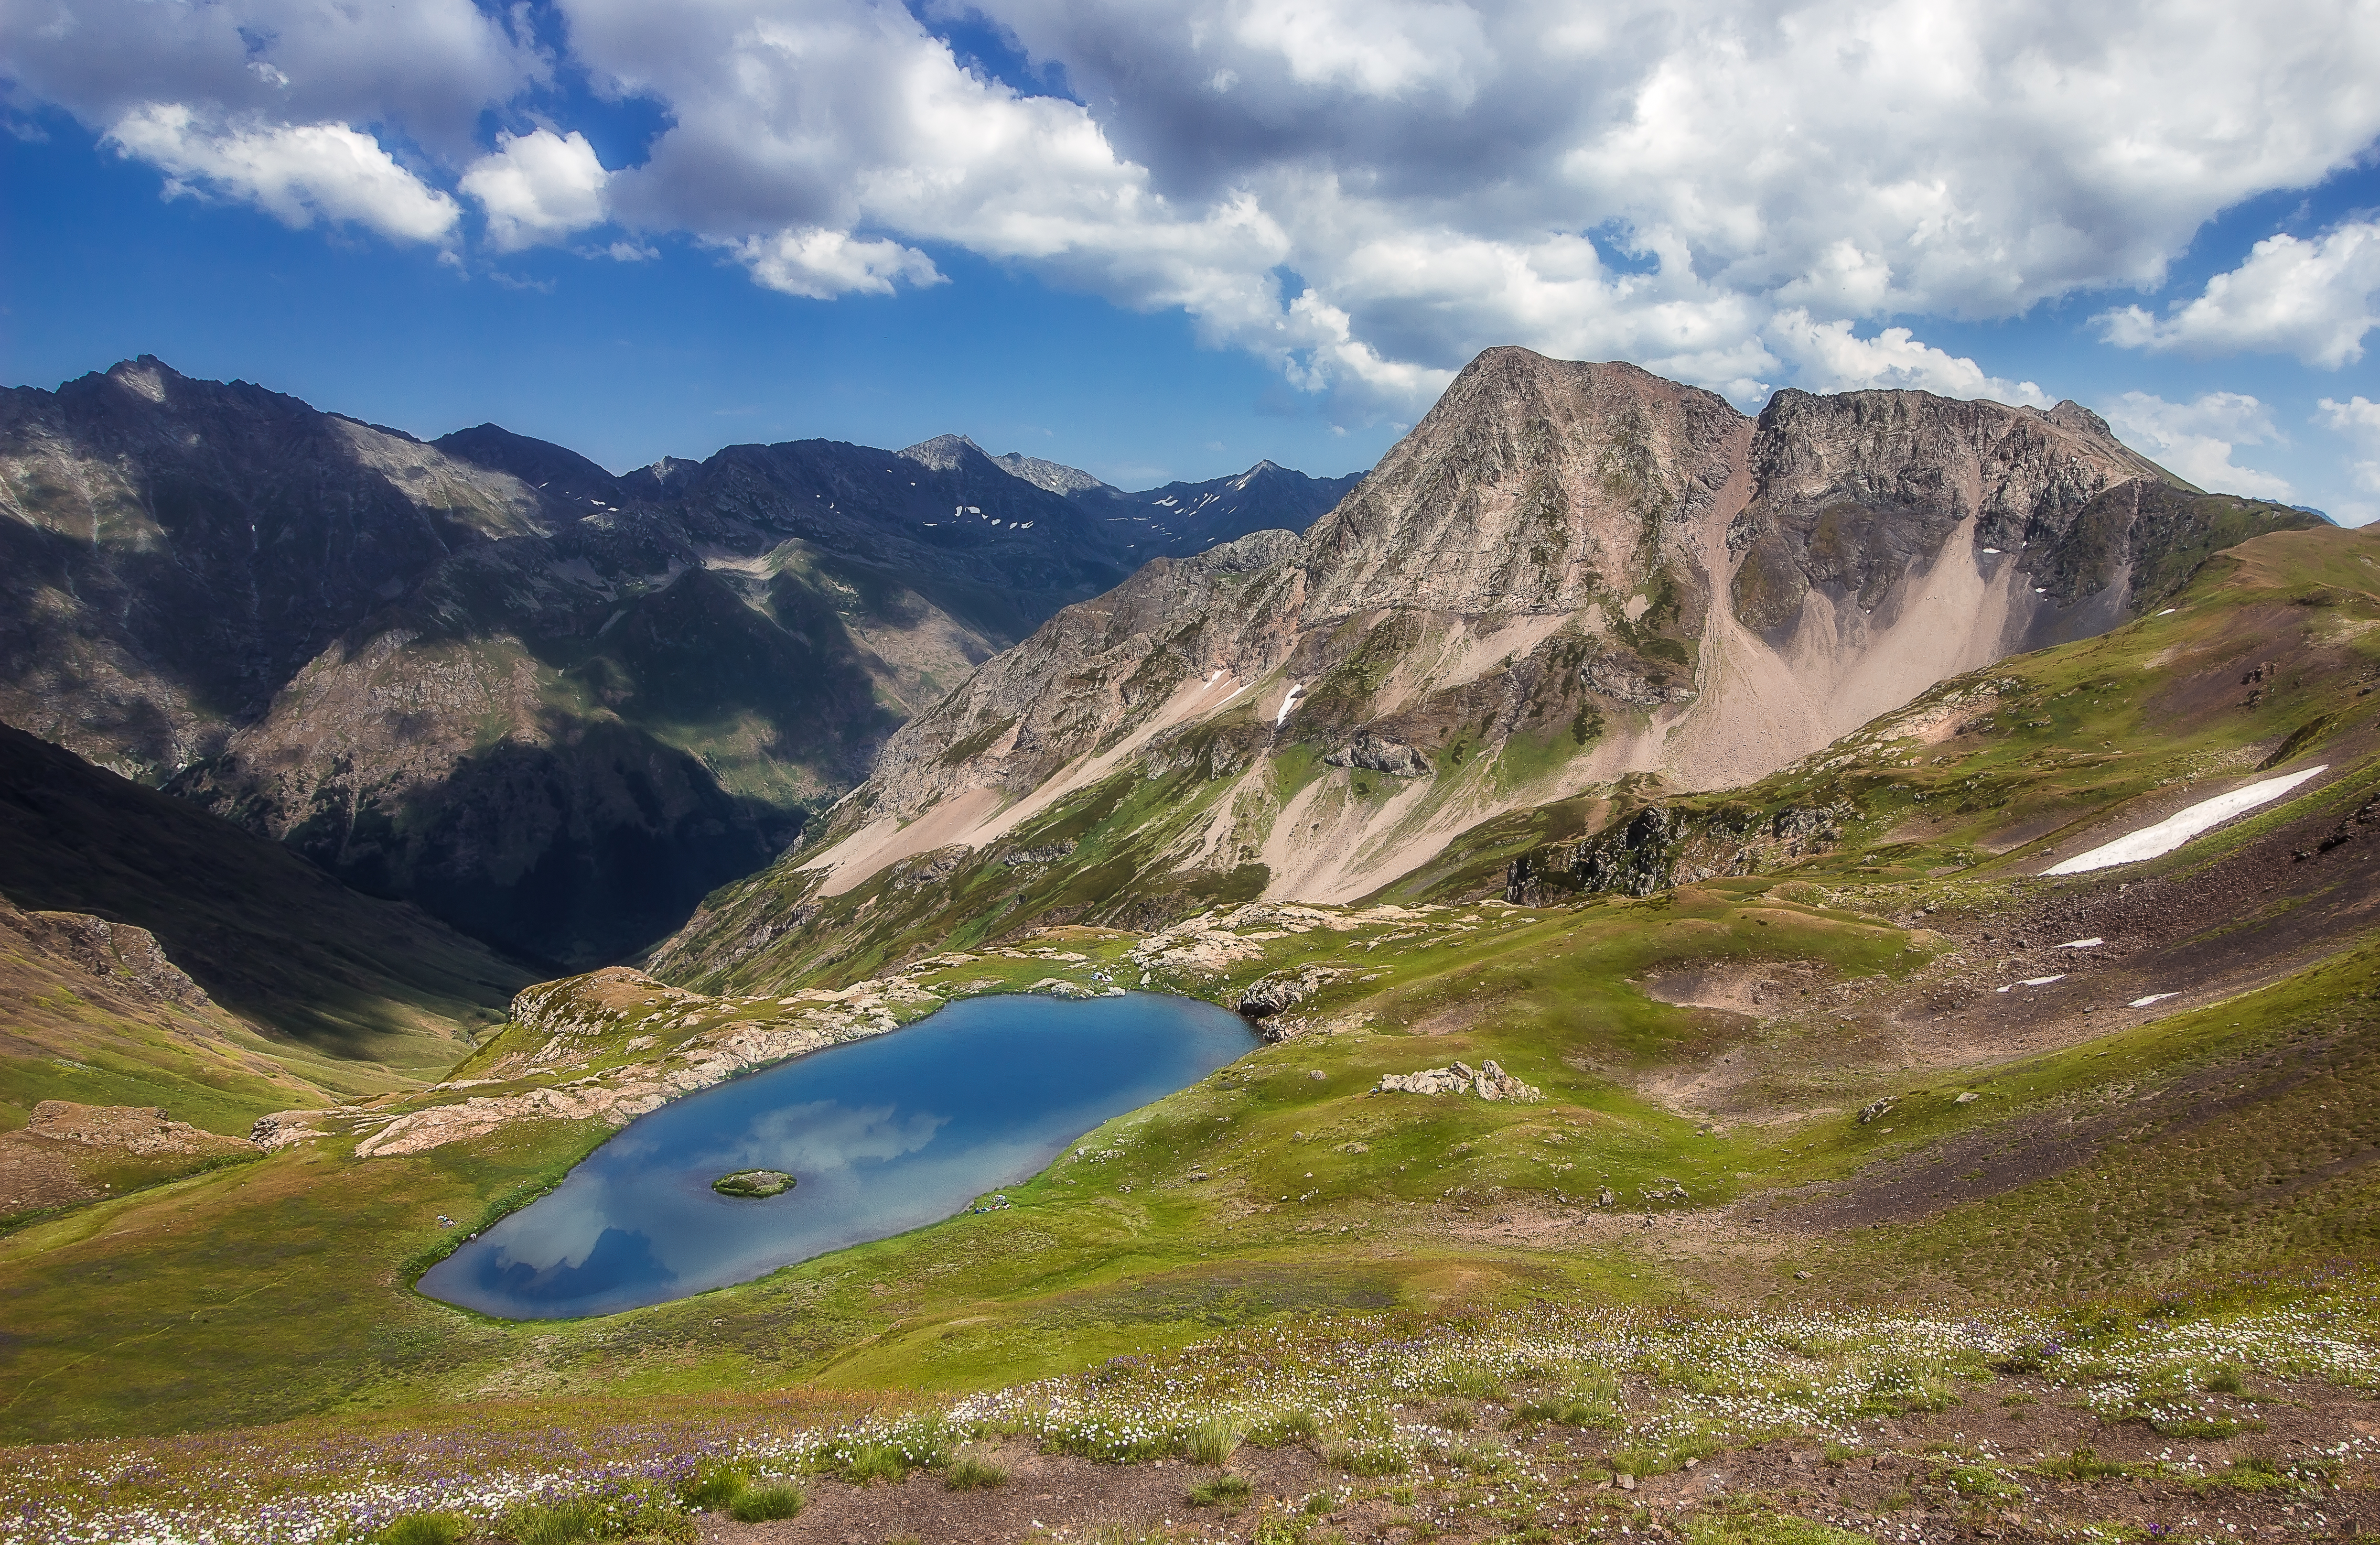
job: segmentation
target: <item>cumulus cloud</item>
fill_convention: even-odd
[[[785,294],[827,300],[847,293],[891,295],[898,281],[924,286],[944,281],[927,255],[889,240],[861,240],[841,232],[813,228],[726,244],[759,284]]]
[[[407,0],[404,5],[358,6],[305,0],[0,0],[0,88],[17,106],[45,103],[63,107],[93,129],[106,129],[146,103],[176,103],[208,116],[298,125],[331,122],[401,126],[404,135],[451,160],[471,153],[481,113],[548,77],[551,66],[530,41],[513,32],[504,9],[483,10],[469,0]]]
[[[2380,133],[2380,97],[2359,84],[2380,67],[2380,26],[2350,0],[2309,0],[2301,26],[2273,27],[2217,0],[2182,0],[2182,14],[1926,0],[1822,0],[1778,8],[1719,0],[1478,4],[1337,0],[985,0],[978,7],[1038,65],[1062,66],[1080,102],[1022,95],[968,72],[904,9],[847,0],[794,0],[762,9],[722,0],[659,12],[625,0],[563,0],[577,56],[616,88],[664,100],[674,116],[645,167],[617,179],[615,211],[739,242],[811,229],[967,248],[1139,307],[1184,307],[1210,338],[1273,358],[1294,381],[1400,408],[1487,343],[1512,341],[1573,357],[1624,357],[1745,396],[1780,377],[1926,381],[1932,389],[2040,399],[1904,335],[1819,337],[1812,329],[1899,313],[2005,316],[2076,289],[2155,283],[2209,214],[2253,190],[2315,181]]]
[[[1479,347],[1512,341],[1573,358],[1623,358],[1750,399],[1773,383],[1921,383],[1933,390],[2037,401],[2030,383],[1999,381],[1897,327],[1857,335],[1900,316],[2006,317],[2077,291],[2155,286],[2211,215],[2256,192],[2312,185],[2380,137],[2380,17],[2362,0],[2293,0],[2285,23],[2229,0],[2078,8],[2046,0],[923,0],[1000,28],[1042,79],[1065,79],[1074,99],[1020,91],[974,72],[896,0],[555,0],[572,70],[662,108],[667,124],[639,162],[606,172],[565,123],[480,148],[473,135],[557,67],[499,8],[450,0],[356,9],[316,0],[0,0],[0,69],[16,102],[58,102],[102,128],[145,103],[181,103],[207,123],[374,126],[384,143],[416,143],[487,211],[492,246],[557,241],[608,216],[638,240],[674,231],[735,254],[759,284],[803,296],[869,293],[938,278],[927,249],[965,249],[1140,309],[1184,309],[1208,342],[1245,349],[1361,412],[1402,418]],[[2224,336],[2270,270],[2350,322],[2371,310],[2346,227],[2319,242],[2257,250],[2207,310],[2109,322],[2156,345]],[[2309,358],[2355,357],[2303,321],[2272,334]]]
[[[2290,353],[2311,365],[2333,370],[2362,359],[2363,335],[2380,322],[2380,222],[2347,222],[2313,241],[2281,234],[2258,242],[2240,267],[2210,278],[2203,293],[2160,318],[2135,305],[2107,311],[2096,319],[2108,341],[2120,347],[2215,353],[2250,351]]]
[[[1796,367],[1797,380],[1809,390],[1840,391],[1877,388],[1921,390],[1960,398],[1985,398],[2005,403],[2048,408],[2053,401],[2035,383],[1988,376],[1975,361],[1922,343],[1905,327],[1886,328],[1870,340],[1855,337],[1849,320],[1819,323],[1804,309],[1791,308],[1776,315],[1766,335],[1778,352]]]
[[[443,244],[453,231],[460,213],[454,198],[427,185],[396,163],[376,140],[344,124],[231,126],[203,122],[190,108],[176,104],[146,104],[124,116],[105,137],[120,153],[150,163],[167,174],[169,193],[201,191],[253,204],[295,228],[321,221],[360,225],[396,239]]]
[[[606,219],[604,192],[610,176],[583,135],[574,131],[564,137],[541,127],[528,135],[499,134],[496,152],[472,163],[459,180],[460,190],[481,204],[487,215],[490,241],[501,250],[516,250],[536,244],[557,241]]]
[[[2231,458],[2237,445],[2267,444],[2280,438],[2265,406],[2252,395],[2223,392],[2206,393],[2186,403],[2170,402],[2149,393],[2129,392],[2101,408],[2105,418],[2120,437],[2188,481],[2208,491],[2281,500],[2292,498],[2292,486],[2285,478],[2236,465]]]
[[[2380,405],[2357,395],[2344,403],[2328,398],[2320,399],[2317,422],[2347,437],[2369,458],[2350,462],[2354,486],[2364,492],[2380,493]]]

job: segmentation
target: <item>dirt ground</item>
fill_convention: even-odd
[[[1949,1410],[1861,1422],[1854,1446],[1783,1442],[1717,1454],[1684,1470],[1614,1484],[1599,1433],[1542,1423],[1505,1431],[1506,1407],[1480,1402],[1459,1446],[1503,1452],[1511,1467],[1489,1475],[1444,1461],[1377,1480],[1346,1477],[1303,1446],[1239,1450],[1228,1469],[1250,1482],[1250,1501],[1230,1509],[1193,1507],[1188,1489],[1215,1473],[1178,1460],[1123,1466],[1034,1453],[1017,1442],[987,1452],[1009,1475],[997,1489],[953,1492],[931,1472],[866,1488],[817,1479],[798,1518],[758,1526],[704,1517],[701,1537],[717,1545],[960,1545],[1168,1531],[1180,1539],[1254,1540],[1258,1520],[1288,1513],[1352,1542],[1478,1541],[1539,1528],[1567,1539],[1600,1524],[1607,1534],[1672,1538],[1696,1511],[1751,1504],[1852,1529],[1884,1541],[2070,1539],[2086,1528],[2105,1539],[2351,1539],[2380,1536],[2380,1403],[2325,1384],[2271,1381],[2224,1404],[2249,1429],[2224,1440],[2168,1438],[2138,1422],[2107,1425],[2037,1379],[2007,1377],[1975,1388]],[[2079,1454],[2141,1471],[2070,1479],[2040,1472]],[[1999,1476],[1979,1487],[1977,1467],[1993,1465]],[[2268,1463],[2270,1469],[2231,1468],[2240,1460]],[[1514,1485],[1528,1471],[1544,1481]]]

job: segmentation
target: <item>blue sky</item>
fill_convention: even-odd
[[[596,262],[544,248],[458,270],[433,251],[355,230],[292,229],[249,207],[210,198],[163,199],[156,171],[98,148],[91,134],[57,114],[43,117],[46,142],[0,140],[6,207],[33,213],[0,225],[0,380],[43,387],[146,352],[195,377],[249,379],[333,409],[426,437],[486,420],[578,449],[617,471],[671,454],[698,458],[729,443],[821,437],[897,447],[946,432],[967,432],[995,454],[1014,449],[1087,468],[1128,487],[1240,471],[1262,457],[1326,476],[1366,468],[1395,437],[1386,423],[1340,432],[1321,403],[1245,352],[1199,346],[1183,311],[1138,312],[956,249],[934,254],[950,283],[898,294],[818,300],[761,290],[732,262],[678,238],[659,238],[648,262]]]
[[[1937,1],[1603,6],[1357,0],[1005,0],[978,7],[834,0],[542,0],[510,9],[431,0],[374,15],[310,0],[2,0],[0,379],[42,387],[145,351],[192,375],[242,377],[423,436],[489,420],[580,449],[615,469],[740,441],[825,436],[894,446],[945,431],[1084,467],[1127,487],[1237,471],[1263,456],[1324,475],[1367,468],[1477,348],[1515,342],[1570,358],[1628,359],[1756,407],[1773,388],[1886,385],[2095,407],[2133,444],[2202,483],[2318,505],[2356,522],[2380,513],[2380,383],[2364,347],[2380,311],[2380,18],[2368,4],[1977,8]]]

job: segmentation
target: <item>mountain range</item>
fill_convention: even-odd
[[[698,463],[671,458],[619,478],[569,450],[483,424],[428,443],[249,384],[194,381],[147,356],[58,388],[0,393],[0,719],[277,839],[366,893],[410,901],[511,955],[573,967],[622,957],[668,932],[707,892],[763,864],[797,837],[809,815],[864,777],[889,731],[1064,604],[1109,590],[1159,543],[1195,552],[1197,535],[1146,532],[1127,496],[1077,473],[1087,505],[1014,474],[953,435],[894,453],[823,441],[731,446]],[[1312,519],[1338,489],[1268,467],[1185,491],[1270,517]]]

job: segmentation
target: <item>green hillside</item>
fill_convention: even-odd
[[[433,1078],[468,1050],[474,1037],[503,1020],[509,999],[532,973],[408,906],[357,894],[284,847],[15,730],[0,726],[0,895],[24,910],[86,913],[148,930],[219,1009],[204,1035],[180,1034],[90,988],[69,1004],[59,965],[19,942],[7,957],[0,988],[22,1002],[5,1029],[0,1106],[20,1113],[40,1099],[177,1106],[206,1125],[244,1135],[254,1116],[273,1109],[392,1091]]]

